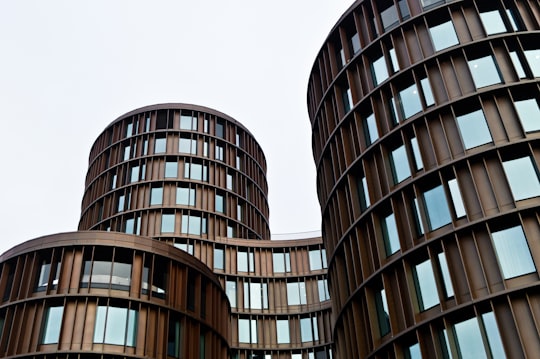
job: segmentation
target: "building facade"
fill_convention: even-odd
[[[539,151],[540,3],[536,1],[491,0],[487,1],[359,0],[343,15],[331,31],[317,57],[310,76],[307,100],[313,132],[312,142],[317,171],[317,185],[323,220],[322,234],[328,257],[329,284],[334,316],[332,327],[336,358],[536,358],[540,349],[539,301],[540,227],[538,218],[540,213]]]
[[[0,307],[0,323],[4,329],[0,337],[0,353],[4,356],[120,356],[161,358],[318,359],[331,358],[331,306],[327,283],[326,254],[320,237],[295,240],[270,241],[265,157],[259,145],[246,128],[227,115],[205,107],[186,104],[160,104],[137,109],[117,118],[98,136],[91,150],[78,232],[55,235],[25,243],[4,254],[0,288],[4,300]],[[28,319],[34,326],[21,326],[21,318]],[[22,346],[20,336],[29,338]],[[27,309],[30,303],[40,309]]]

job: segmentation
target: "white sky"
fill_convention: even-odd
[[[311,135],[306,102],[308,76],[316,56],[329,32],[344,11],[352,4],[352,0],[260,0],[92,1],[22,0],[0,2],[0,238],[0,253],[23,241],[43,235],[77,229],[89,151],[94,140],[108,124],[121,115],[138,107],[165,102],[182,102],[206,106],[228,114],[245,125],[254,135],[264,150],[268,165],[270,223],[273,234],[320,230],[320,210],[315,189],[315,171],[311,150]]]

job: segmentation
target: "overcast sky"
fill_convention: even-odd
[[[311,150],[311,136],[306,104],[308,76],[316,56],[329,32],[344,11],[352,4],[351,0],[258,0],[92,1],[21,0],[0,2],[0,157],[0,253],[23,241],[43,235],[76,230],[78,222],[90,147],[95,139],[109,123],[124,113],[146,105],[169,102],[191,103],[209,107],[228,114],[245,125],[254,135],[265,152],[268,165],[270,224],[274,238],[279,234],[320,230],[320,211],[315,188],[315,170]]]

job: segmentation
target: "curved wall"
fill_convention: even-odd
[[[517,358],[534,356],[540,346],[539,336],[526,334],[540,330],[534,318],[540,315],[538,301],[540,250],[540,213],[539,150],[540,4],[536,1],[480,1],[383,0],[355,2],[334,27],[318,55],[311,72],[307,100],[313,131],[312,144],[317,170],[317,186],[323,221],[323,240],[329,256],[329,279],[334,313],[333,334],[338,358],[366,357],[444,358],[493,355]]]

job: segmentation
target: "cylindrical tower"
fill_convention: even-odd
[[[313,132],[313,151],[317,169],[317,186],[323,221],[323,240],[329,256],[329,282],[333,304],[335,346],[338,358],[464,358],[537,357],[540,347],[538,319],[539,315],[540,215],[539,148],[540,5],[538,1],[493,0],[487,1],[359,0],[341,17],[318,54],[310,76],[307,100]]]
[[[229,116],[208,108],[185,104],[163,104],[145,107],[129,112],[111,123],[97,139],[91,150],[79,230],[110,230],[147,236],[185,246],[190,241],[199,239],[212,240],[217,237],[231,237],[251,239],[270,239],[268,216],[266,169],[266,160],[260,147],[248,130]]]

